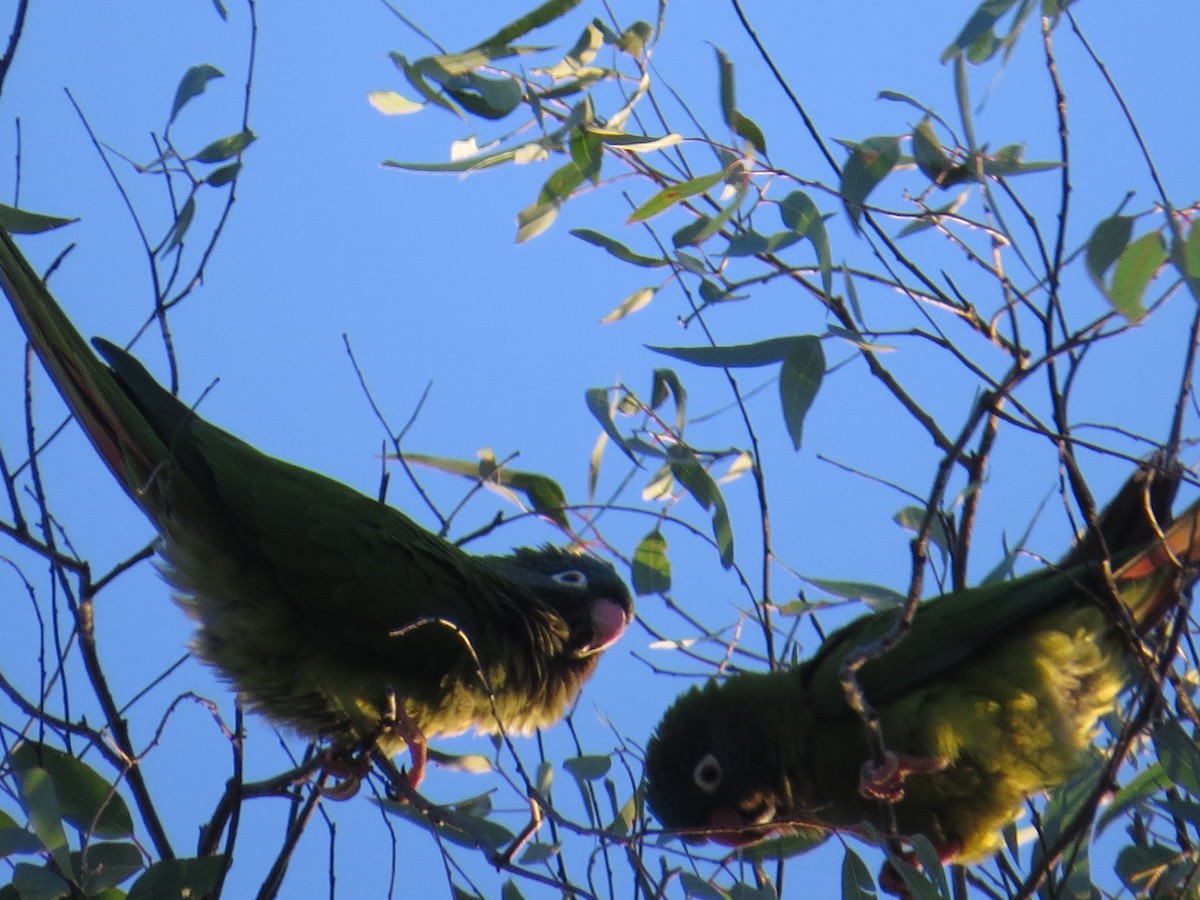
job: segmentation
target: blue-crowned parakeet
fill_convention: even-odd
[[[1133,645],[1174,608],[1196,579],[1200,562],[1200,504],[1194,504],[1172,522],[1169,509],[1180,473],[1160,463],[1142,468],[1100,519],[1099,537],[1087,537],[1063,562],[1015,579],[950,593],[920,604],[910,631],[896,647],[862,666],[857,679],[881,726],[886,757],[876,765],[862,718],[849,707],[839,674],[845,657],[886,633],[895,624],[894,610],[865,615],[829,636],[812,658],[796,666],[763,673],[744,672],[688,690],[664,715],[646,749],[646,800],[661,824],[686,836],[741,846],[775,833],[807,828],[865,835],[864,821],[884,831],[879,797],[893,802],[897,838],[925,835],[943,859],[971,863],[999,848],[1001,829],[1017,817],[1027,797],[1060,784],[1076,770],[1102,716],[1114,710],[1120,692],[1140,675]],[[1111,558],[1111,583],[1099,560]]]
[[[526,733],[562,717],[596,666],[602,652],[621,636],[632,616],[631,594],[610,565],[585,554],[546,546],[502,556],[473,556],[392,508],[318,473],[270,457],[202,419],[191,407],[157,384],[134,358],[108,341],[95,340],[96,357],[7,234],[0,233],[0,280],[35,351],[102,459],[158,530],[162,572],[199,628],[192,648],[238,690],[251,708],[309,738],[330,740],[335,747],[396,753],[409,744],[414,760],[410,781],[420,781],[425,738],[468,731]]]

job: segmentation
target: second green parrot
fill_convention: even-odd
[[[162,572],[199,628],[192,648],[242,694],[251,708],[311,739],[327,739],[340,751],[380,749],[389,755],[409,746],[413,760],[409,783],[421,781],[427,737],[467,731],[524,733],[553,723],[563,715],[597,665],[601,654],[621,636],[633,616],[630,592],[611,566],[588,555],[551,547],[518,550],[507,556],[474,556],[421,527],[400,512],[322,475],[270,457],[204,420],[161,386],[127,353],[105,340],[94,341],[107,366],[92,352],[7,234],[0,231],[0,281],[35,351],[104,462],[158,530]]]
[[[1060,564],[1017,579],[949,593],[919,605],[910,631],[895,648],[861,667],[857,680],[880,721],[887,752],[881,764],[874,764],[863,721],[849,706],[838,674],[846,656],[889,631],[896,619],[893,610],[863,616],[828,637],[814,657],[794,667],[765,673],[742,673],[689,690],[666,712],[647,746],[645,771],[647,804],[664,826],[689,838],[740,846],[786,830],[811,829],[866,835],[863,822],[882,826],[880,799],[892,801],[898,838],[925,835],[944,861],[975,862],[1001,847],[1000,830],[1018,816],[1027,797],[1060,784],[1076,770],[1102,716],[1114,709],[1121,690],[1139,675],[1129,640],[1152,629],[1196,580],[1200,558],[1200,502],[1169,521],[1179,471],[1149,466],[1133,477],[1102,517],[1099,531],[1113,559],[1113,582],[1132,629],[1122,629],[1097,561],[1103,554],[1078,547]]]

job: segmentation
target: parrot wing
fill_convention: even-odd
[[[863,665],[857,679],[870,703],[883,704],[940,678],[1037,615],[1068,601],[1104,603],[1104,590],[1097,571],[1086,564],[1067,569],[1049,568],[1012,580],[988,584],[938,597],[920,604],[908,634],[895,648]],[[1123,551],[1115,560],[1114,578],[1122,600],[1139,628],[1150,627],[1170,606],[1179,589],[1194,583],[1200,558],[1200,503],[1195,503],[1166,528],[1162,539],[1156,538],[1136,552]],[[886,610],[860,618],[832,635],[800,670],[801,681],[823,715],[840,715],[846,712],[840,678],[841,663],[852,651],[885,635],[896,622],[896,611]]]

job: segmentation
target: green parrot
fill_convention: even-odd
[[[1180,469],[1150,464],[1135,475],[1101,517],[1098,534],[1079,544],[1061,563],[1013,580],[953,592],[920,604],[909,632],[895,648],[860,668],[857,679],[880,721],[887,751],[880,765],[873,764],[863,721],[848,706],[838,672],[845,656],[889,631],[895,620],[894,610],[865,615],[829,636],[814,657],[792,668],[762,673],[741,673],[688,690],[666,711],[645,750],[645,798],[662,825],[687,839],[743,846],[778,832],[824,830],[867,836],[862,823],[883,824],[881,800],[893,803],[897,838],[925,835],[944,861],[974,863],[1000,848],[1002,828],[1017,818],[1027,797],[1060,784],[1076,771],[1103,715],[1114,709],[1121,690],[1140,676],[1129,641],[1152,628],[1196,580],[1200,558],[1200,502],[1171,523],[1170,510]],[[1114,563],[1113,581],[1132,630],[1122,627],[1096,560],[1106,558],[1104,544]]]
[[[361,761],[374,749],[392,755],[408,746],[413,762],[407,778],[415,788],[424,772],[426,738],[468,731],[526,733],[558,721],[632,617],[631,594],[611,565],[590,556],[549,546],[501,556],[475,556],[424,529],[402,513],[327,477],[269,456],[200,418],[193,410],[159,385],[133,357],[105,340],[92,342],[108,365],[98,360],[8,235],[0,231],[0,281],[34,349],[103,461],[159,531],[160,570],[199,629],[191,648],[266,718]]]

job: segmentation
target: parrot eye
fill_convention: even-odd
[[[693,771],[693,778],[697,786],[704,792],[708,794],[714,793],[720,785],[723,773],[720,763],[713,754],[708,753],[700,760]]]
[[[587,587],[587,577],[581,570],[568,570],[551,576],[553,579],[561,584],[572,587]]]

